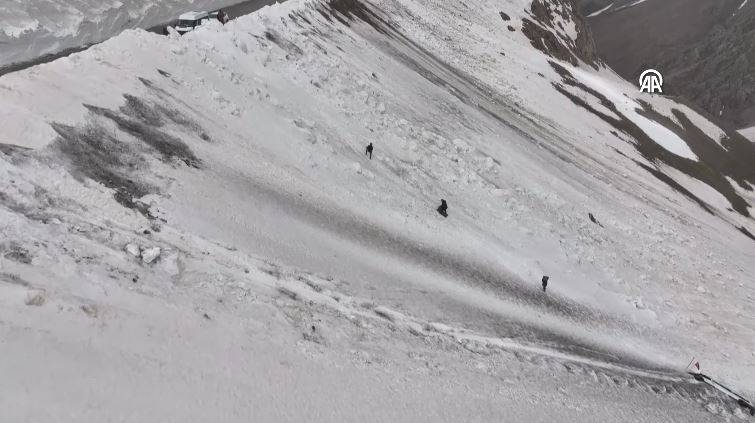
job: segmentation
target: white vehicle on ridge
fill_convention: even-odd
[[[206,23],[210,20],[210,16],[208,12],[202,11],[198,12],[192,11],[183,14],[179,16],[178,22],[175,28],[177,32],[183,35],[188,32],[192,31],[198,27]]]

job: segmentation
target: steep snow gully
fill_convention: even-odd
[[[755,303],[752,201],[752,144],[716,126],[708,117],[669,98],[640,95],[595,58],[589,37],[568,1],[480,0],[472,4],[436,0],[290,0],[221,26],[215,22],[183,37],[129,31],[81,53],[0,77],[0,301],[1,407],[13,422],[70,417],[83,421],[552,421],[710,421],[748,419],[740,407],[682,372],[692,354],[700,356],[710,372],[747,393],[755,390]],[[448,219],[434,212],[442,197],[448,201]],[[542,274],[551,276],[547,293],[539,288]],[[369,141],[376,147],[372,159],[363,154]]]

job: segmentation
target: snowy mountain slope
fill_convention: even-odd
[[[444,2],[400,0],[369,4],[350,1],[290,2],[229,24],[170,39],[134,30],[69,58],[0,78],[0,118],[7,129],[2,150],[3,286],[9,293],[2,320],[14,343],[3,345],[14,380],[65,411],[96,421],[112,406],[134,422],[148,410],[184,421],[220,414],[234,422],[257,408],[265,420],[312,418],[316,420],[488,420],[513,415],[540,422],[557,413],[572,421],[705,421],[742,412],[677,372],[693,353],[702,355],[715,373],[745,389],[753,390],[752,293],[753,242],[735,227],[753,228],[751,217],[725,209],[737,198],[752,205],[752,195],[726,178],[748,181],[749,175],[725,175],[706,160],[727,148],[699,133],[721,135],[704,117],[667,99],[633,95],[633,87],[606,70],[560,62],[544,53],[569,51],[579,65],[578,25],[565,1],[558,16],[523,1],[481,1],[475,7]],[[54,397],[57,387],[69,378],[66,368],[85,369],[94,361],[92,381],[65,402]],[[50,385],[31,386],[43,356],[22,354],[40,336],[56,367]],[[159,260],[151,265],[123,250],[128,243],[162,248]],[[145,406],[124,410],[111,400],[126,393]],[[258,395],[249,379],[285,382]],[[450,202],[446,221],[432,211],[442,197]],[[553,277],[547,296],[537,286],[543,273]],[[158,402],[153,392],[178,390],[176,396]],[[346,391],[353,390],[366,408],[351,406]],[[369,140],[377,146],[373,161],[362,155]],[[721,176],[734,192],[705,183]],[[710,175],[696,175],[690,162],[704,163]],[[389,385],[387,375],[408,374],[401,385]],[[29,404],[33,398],[11,388],[7,391]],[[150,380],[155,368],[165,369],[161,382]],[[20,417],[34,419],[39,412],[22,410]],[[287,396],[307,399],[293,408]],[[588,221],[592,212],[603,226]]]
[[[239,2],[231,0],[193,0],[189,1],[167,0],[156,1],[140,0],[74,0],[7,0],[0,3],[0,68],[15,63],[28,61],[49,54],[102,41],[126,29],[135,28],[146,28],[176,19],[178,14],[191,10],[209,10],[227,6]]]

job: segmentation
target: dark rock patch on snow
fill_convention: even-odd
[[[92,179],[115,191],[114,198],[121,205],[138,211],[147,217],[152,218],[146,205],[137,200],[145,195],[158,192],[158,188],[144,179],[149,166],[148,158],[156,153],[160,160],[169,164],[177,162],[198,169],[202,163],[185,142],[166,131],[166,124],[171,123],[179,129],[188,129],[192,132],[200,132],[199,138],[204,139],[201,128],[177,111],[131,95],[124,95],[125,104],[117,111],[91,105],[83,105],[90,111],[91,121],[85,125],[73,126],[56,123],[50,124],[58,136],[51,147],[65,158],[74,176]],[[104,125],[108,121],[112,122],[116,128],[139,142],[126,141]]]
[[[291,55],[296,58],[302,57],[304,53],[300,47],[290,41],[285,39],[278,33],[272,30],[269,30],[264,33],[266,39],[272,42]]]
[[[15,242],[3,243],[5,244],[0,245],[0,251],[2,251],[2,256],[7,259],[18,263],[27,264],[31,264],[33,258],[30,252],[25,248],[19,244]]]
[[[587,25],[582,18],[572,0],[533,0],[530,9],[530,19],[526,18],[522,19],[522,31],[529,39],[533,47],[552,57],[572,64],[576,66],[581,60],[597,69],[600,64],[596,51],[594,41]],[[561,21],[574,23],[577,33],[575,40],[563,35],[564,29]]]
[[[130,101],[127,101],[127,106],[122,110],[122,114],[100,107],[89,105],[83,105],[92,113],[109,119],[115,123],[119,129],[138,139],[160,153],[162,160],[169,161],[174,158],[182,161],[188,166],[198,168],[200,165],[200,161],[183,141],[172,135],[157,129],[162,126],[160,118],[151,113],[147,115],[140,114],[144,111],[145,103],[137,101],[139,112],[134,110]],[[134,119],[128,119],[129,113],[134,114]]]
[[[19,153],[30,151],[31,149],[24,147],[11,144],[0,143],[0,153],[8,156],[12,156]]]
[[[744,227],[739,227],[738,230],[744,234],[746,236],[754,241],[755,241],[755,235],[754,235],[748,230]]]
[[[380,16],[363,2],[358,0],[330,0],[327,4],[325,9],[321,10],[321,14],[327,15],[328,19],[334,18],[345,25],[350,26],[349,21],[360,20],[369,25],[374,29],[381,33],[386,34],[388,29],[397,29],[385,19]]]
[[[138,211],[146,216],[148,215],[148,207],[137,200],[153,191],[153,188],[137,179],[137,172],[147,168],[146,161],[134,147],[118,140],[100,126],[90,125],[75,127],[53,122],[52,126],[59,136],[51,147],[62,155],[69,162],[73,176],[79,177],[83,176],[96,181],[115,191],[114,197],[117,202],[124,206]]]

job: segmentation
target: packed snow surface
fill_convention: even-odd
[[[130,30],[89,50],[0,78],[0,235],[0,375],[0,405],[9,421],[38,421],[66,416],[77,421],[499,421],[630,422],[707,421],[745,418],[740,409],[682,373],[692,354],[701,359],[707,372],[748,393],[755,389],[755,285],[755,243],[719,216],[707,212],[636,165],[645,162],[632,143],[554,89],[560,75],[520,31],[508,31],[499,10],[520,21],[528,1],[381,0],[374,2],[291,0],[222,26],[216,22],[180,38]],[[639,104],[611,72],[565,65],[580,81],[609,98],[663,147],[685,158],[694,156],[682,139],[635,112]],[[673,175],[720,209],[727,202],[696,181]],[[448,219],[435,213],[442,197],[449,203]],[[551,276],[547,294],[539,288],[542,275]],[[376,147],[371,161],[364,153],[369,141]]]

